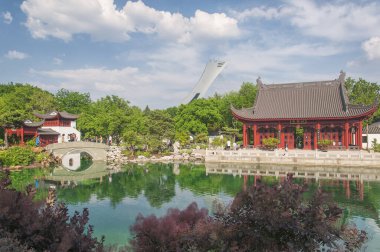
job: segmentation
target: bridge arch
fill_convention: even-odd
[[[76,151],[81,152],[86,152],[92,157],[93,161],[106,161],[107,157],[107,150],[110,148],[106,145],[101,143],[85,142],[66,142],[64,143],[56,143],[48,145],[45,147],[47,151],[49,151],[56,157],[57,157],[61,158],[68,153]]]

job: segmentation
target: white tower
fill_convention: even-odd
[[[196,85],[190,94],[186,97],[182,103],[182,104],[186,104],[198,98],[204,98],[205,95],[207,91],[213,82],[226,66],[226,62],[217,60],[210,60],[207,64],[203,72],[201,77]]]

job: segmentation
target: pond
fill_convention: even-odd
[[[119,172],[106,170],[105,163],[94,163],[87,171],[69,172],[59,167],[42,176],[40,170],[23,176],[32,177],[32,182],[37,177],[45,179],[38,179],[38,198],[46,198],[47,187],[52,184],[57,185],[57,198],[68,205],[70,213],[88,208],[90,212],[90,222],[94,227],[96,236],[106,235],[106,244],[126,244],[130,238],[129,227],[134,223],[136,216],[140,213],[146,215],[154,214],[160,216],[164,215],[169,208],[175,207],[183,209],[195,201],[199,207],[205,207],[211,210],[215,202],[229,204],[234,196],[245,187],[256,184],[258,179],[268,184],[276,184],[283,180],[288,172],[294,174],[296,183],[308,182],[310,190],[309,194],[318,187],[331,193],[335,201],[344,209],[348,216],[348,221],[352,222],[369,233],[369,239],[365,246],[367,251],[380,251],[380,169],[370,168],[314,167],[307,168],[294,166],[238,164],[165,164],[161,163],[140,165],[136,164],[125,165]],[[11,176],[19,182],[18,187],[28,182],[27,178],[22,180],[22,173],[16,173]]]

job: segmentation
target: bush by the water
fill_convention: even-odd
[[[17,191],[9,188],[11,182],[9,178],[9,172],[0,171],[0,251],[103,251],[103,239],[100,241],[92,237],[93,231],[92,227],[87,225],[89,218],[89,213],[87,209],[83,210],[82,214],[76,212],[70,219],[67,208],[63,203],[55,204],[48,204],[41,201],[33,201],[33,197],[36,192],[30,186],[26,189],[26,193]],[[10,250],[5,249],[10,247]]]
[[[16,146],[0,151],[0,163],[4,166],[8,166],[25,165],[23,166],[29,165],[33,163],[36,157],[36,155],[30,147],[22,147]]]
[[[306,186],[301,186],[293,183],[291,177],[279,185],[269,186],[259,183],[257,187],[253,186],[237,195],[229,208],[220,207],[216,212],[213,217],[209,216],[206,209],[199,209],[195,202],[183,211],[176,209],[170,209],[165,216],[158,218],[153,215],[146,217],[139,215],[131,229],[134,236],[131,245],[135,251],[244,251],[317,251],[323,245],[329,248],[329,251],[352,251],[364,242],[366,237],[365,233],[354,228],[348,229],[344,226],[338,227],[337,220],[341,217],[342,211],[338,206],[331,201],[327,195],[318,190],[309,201],[305,202],[302,195],[306,190]],[[360,239],[351,239],[337,244],[345,230],[354,230]]]
[[[328,146],[332,145],[333,141],[329,139],[322,139],[318,141],[318,145],[320,149],[325,150],[329,147]]]
[[[266,138],[262,140],[262,143],[265,148],[271,150],[273,150],[277,148],[279,143],[280,143],[280,140],[276,138]]]

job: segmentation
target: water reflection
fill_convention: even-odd
[[[88,169],[92,164],[92,159],[91,155],[86,152],[84,152],[80,150],[75,150],[65,154],[62,158],[62,166],[67,169],[71,171],[82,171]]]
[[[311,196],[314,191],[320,188],[331,193],[334,200],[342,207],[346,209],[348,219],[355,221],[357,217],[369,219],[376,223],[376,230],[379,230],[380,192],[380,169],[373,168],[311,167],[237,164],[203,164],[199,165],[191,164],[146,164],[142,165],[132,164],[127,165],[120,171],[108,170],[105,163],[94,162],[92,166],[86,170],[74,172],[61,168],[57,168],[44,178],[47,185],[53,183],[57,186],[57,199],[68,204],[71,211],[79,210],[85,207],[90,209],[90,221],[95,227],[96,235],[106,234],[107,242],[125,243],[129,233],[129,227],[133,222],[138,213],[162,215],[171,207],[185,208],[189,204],[195,200],[201,207],[211,208],[215,200],[229,203],[236,194],[249,186],[257,184],[259,180],[268,184],[277,184],[289,173],[293,173],[296,183],[308,182],[310,190],[306,193],[306,197]],[[378,233],[375,237],[380,237]]]

